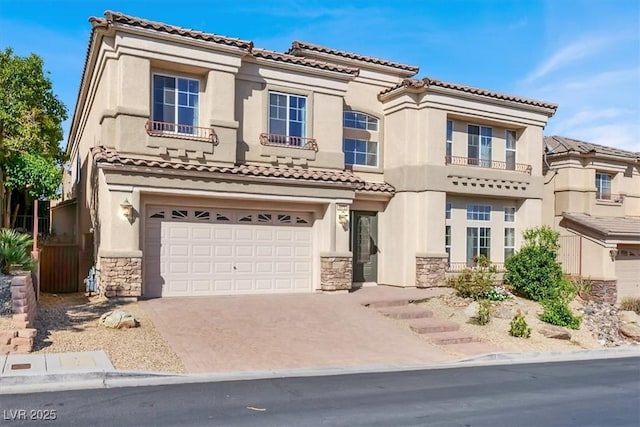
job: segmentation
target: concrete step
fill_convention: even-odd
[[[400,306],[384,307],[377,309],[380,313],[388,317],[396,319],[413,319],[433,317],[433,313],[429,310],[425,308],[414,305],[407,305],[405,306]]]
[[[444,332],[455,331],[459,330],[460,326],[454,322],[432,318],[420,318],[418,319],[412,319],[408,322],[411,329],[415,332],[421,334],[426,334]]]
[[[457,330],[455,331],[450,331],[434,333],[427,334],[427,338],[434,343],[440,345],[459,345],[457,346],[467,345],[478,342],[480,340],[474,336],[462,331]],[[456,351],[460,350],[459,346]]]
[[[378,300],[370,301],[362,303],[362,305],[373,308],[394,307],[401,306],[405,306],[409,304],[409,299],[385,299],[383,300]]]

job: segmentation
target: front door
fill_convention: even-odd
[[[377,282],[377,255],[378,251],[377,216],[377,212],[357,211],[352,211],[351,220],[352,227],[351,238],[351,245],[353,256],[353,282],[359,283],[370,282]]]

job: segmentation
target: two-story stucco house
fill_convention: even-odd
[[[447,266],[472,262],[475,255],[484,254],[499,264],[518,247],[521,230],[541,224],[543,207],[542,132],[556,105],[430,79],[414,79],[417,67],[295,41],[286,53],[262,50],[245,41],[107,12],[104,18],[91,18],[93,27],[67,148],[71,160],[69,173],[65,176],[63,212],[76,205],[75,219],[66,231],[75,235],[86,263],[98,265],[100,289],[108,296],[158,297],[346,290],[358,285],[442,286]]]
[[[544,137],[546,157],[545,172],[545,196],[544,223],[552,226],[561,233],[564,244],[562,258],[570,266],[570,272],[592,279],[595,294],[613,303],[626,297],[640,296],[640,153],[622,150],[559,136]]]

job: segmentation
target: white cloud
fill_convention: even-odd
[[[617,108],[607,108],[603,109],[590,109],[582,110],[563,120],[556,121],[554,128],[556,132],[561,133],[576,128],[581,125],[586,124],[591,124],[597,121],[609,120],[620,117],[630,112],[629,111]]]
[[[530,74],[525,77],[525,82],[532,82],[545,76],[556,70],[566,66],[579,60],[596,54],[610,44],[614,38],[605,37],[603,38],[588,38],[570,44],[558,50],[543,62],[536,67]]]

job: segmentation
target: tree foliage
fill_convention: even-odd
[[[0,207],[4,225],[8,227],[11,190],[25,190],[33,197],[51,197],[59,186],[60,174],[59,170],[64,156],[59,144],[63,137],[62,122],[67,119],[67,111],[65,106],[53,92],[51,80],[43,68],[43,60],[35,53],[25,58],[15,55],[11,48],[0,51]]]

